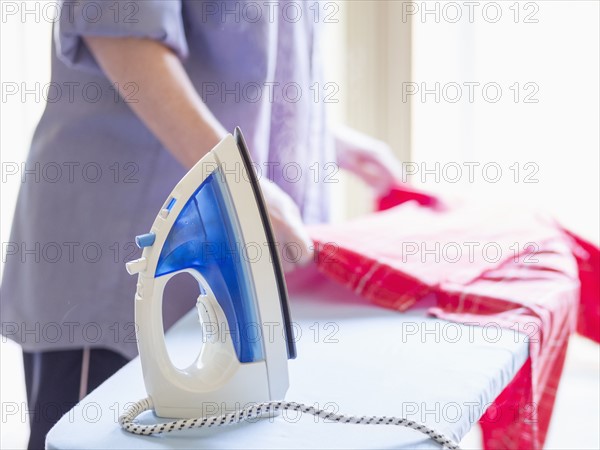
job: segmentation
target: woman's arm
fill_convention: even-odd
[[[105,37],[86,37],[85,41],[108,78],[122,87],[132,82],[139,86],[135,102],[129,102],[130,107],[162,143],[186,168],[190,168],[216,145],[227,133],[202,100],[196,91],[177,56],[163,44],[148,39]],[[277,240],[283,246],[290,241],[299,244],[300,254],[292,256],[283,254],[283,265],[286,270],[291,270],[296,264],[306,264],[311,261],[313,253],[312,243],[302,222],[298,208],[291,198],[277,186],[264,177],[261,184]]]
[[[186,168],[190,168],[225,136],[226,131],[206,106],[193,86],[179,59],[169,48],[158,42],[148,39],[87,36],[84,39],[99,64],[110,80],[122,87],[129,83],[136,83],[138,90],[134,102],[129,103],[130,107],[161,142]]]

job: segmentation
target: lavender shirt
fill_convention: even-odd
[[[327,221],[329,198],[325,178],[331,180],[334,168],[331,142],[327,134],[323,100],[325,95],[318,49],[319,38],[313,2],[289,2],[141,0],[116,2],[79,0],[64,3],[60,20],[54,27],[55,39],[52,51],[52,83],[47,90],[47,106],[34,135],[23,178],[6,259],[1,295],[2,334],[21,344],[26,352],[86,347],[107,347],[132,358],[136,353],[133,297],[137,278],[127,275],[123,264],[141,254],[132,243],[135,235],[147,232],[159,208],[184,171],[128,107],[139,94],[134,83],[123,87],[127,93],[122,99],[97,64],[82,39],[83,35],[134,36],[158,40],[173,49],[181,58],[194,85],[216,117],[229,130],[241,126],[260,174],[270,177],[296,201],[306,222]],[[187,280],[166,288],[165,325],[169,326],[193,305],[195,287]]]

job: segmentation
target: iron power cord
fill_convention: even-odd
[[[119,423],[123,429],[131,433],[146,436],[188,429],[205,428],[229,425],[270,413],[275,413],[282,410],[298,411],[339,423],[374,425],[395,425],[413,429],[426,435],[444,448],[450,450],[461,450],[458,445],[443,435],[423,424],[402,418],[390,417],[365,417],[348,416],[341,414],[337,414],[318,409],[304,404],[294,402],[276,401],[258,404],[224,415],[205,418],[182,419],[160,424],[146,425],[135,423],[134,419],[144,412],[153,409],[151,398],[146,398],[137,402],[127,409],[119,418]]]

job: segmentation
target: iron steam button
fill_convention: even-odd
[[[137,236],[136,236],[135,240],[136,244],[139,248],[143,248],[152,246],[154,243],[156,237],[155,233],[149,233]]]

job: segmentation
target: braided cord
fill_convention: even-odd
[[[247,407],[238,411],[211,417],[186,419],[182,419],[160,424],[146,425],[135,423],[134,419],[143,412],[153,409],[151,398],[146,398],[137,402],[127,409],[119,418],[119,422],[122,428],[131,433],[142,435],[149,435],[173,432],[173,431],[229,425],[266,414],[273,413],[284,410],[298,411],[335,422],[341,423],[375,425],[395,425],[413,429],[426,435],[444,448],[450,450],[461,450],[458,445],[443,435],[423,424],[402,418],[392,417],[363,416],[359,417],[333,413],[300,403],[279,401],[262,403]]]

